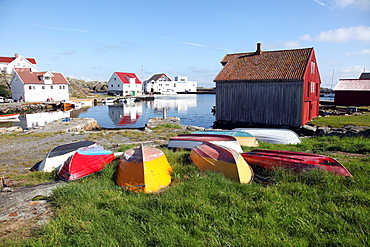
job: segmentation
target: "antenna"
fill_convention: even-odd
[[[333,69],[331,81],[331,85],[330,89],[332,90],[333,88],[332,87],[333,83],[334,73],[335,70]]]
[[[142,65],[141,67],[143,79],[143,82],[146,78],[145,71],[144,70],[144,66]]]

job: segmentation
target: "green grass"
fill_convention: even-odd
[[[310,122],[313,124],[317,126],[327,126],[337,128],[339,128],[349,124],[353,125],[370,127],[370,115],[369,113],[365,113],[360,115],[338,116],[319,117],[313,118],[315,119]]]
[[[34,232],[32,238],[10,242],[9,245],[22,246],[368,246],[370,225],[370,187],[369,180],[370,174],[369,139],[358,138],[319,137],[317,138],[303,139],[303,143],[298,145],[278,145],[262,143],[259,148],[277,149],[330,154],[339,160],[347,167],[354,177],[346,178],[318,170],[295,174],[286,170],[266,171],[255,169],[256,173],[269,178],[275,182],[268,185],[255,182],[248,184],[242,184],[232,181],[217,173],[199,171],[189,160],[189,151],[174,151],[162,148],[173,168],[172,183],[169,188],[160,193],[148,194],[126,192],[115,185],[115,172],[119,161],[114,161],[101,173],[73,182],[56,190],[51,200],[56,213],[54,218],[39,231]],[[132,147],[128,144],[120,149],[120,152]],[[333,152],[346,152],[347,155],[337,154]],[[246,151],[252,149],[243,147]],[[350,156],[351,152],[358,154]]]

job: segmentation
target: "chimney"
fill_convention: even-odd
[[[18,54],[16,52],[15,54],[15,58],[18,58]]]
[[[255,53],[256,55],[260,55],[262,53],[261,46],[262,44],[261,43],[257,43],[257,49]]]

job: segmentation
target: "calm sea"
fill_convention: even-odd
[[[145,126],[150,118],[157,117],[163,117],[163,111],[165,107],[167,117],[179,117],[182,125],[193,125],[208,128],[212,128],[215,118],[211,111],[212,108],[215,104],[215,94],[180,94],[178,95],[166,95],[156,96],[153,101],[147,101],[124,104],[98,105],[92,107],[75,110],[69,112],[57,111],[53,111],[25,114],[19,117],[20,122],[6,123],[0,123],[0,127],[19,126],[24,129],[28,129],[45,126],[49,123],[56,120],[61,120],[67,118],[93,118],[97,120],[98,124],[104,128],[114,129],[115,128],[140,128]]]

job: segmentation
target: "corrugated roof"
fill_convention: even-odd
[[[335,86],[334,91],[370,91],[370,79],[340,79],[337,85]]]
[[[19,76],[25,85],[26,84],[44,84],[42,80],[38,77],[45,75],[44,74],[48,72],[32,72],[21,70],[16,70],[16,72]],[[52,73],[53,77],[52,80],[52,84],[69,84],[67,80],[65,78],[61,73]]]
[[[142,84],[142,83],[136,75],[137,74],[131,73],[119,72],[115,72],[115,73],[124,84],[129,84],[130,82],[130,78],[135,78],[136,80],[135,79],[135,84]]]
[[[247,81],[270,80],[292,80],[303,79],[305,70],[314,48],[305,48],[303,49],[284,50],[272,51],[262,51],[259,55],[255,52],[231,54],[226,55],[221,62],[224,66],[223,68],[214,80],[215,82],[228,81]]]

